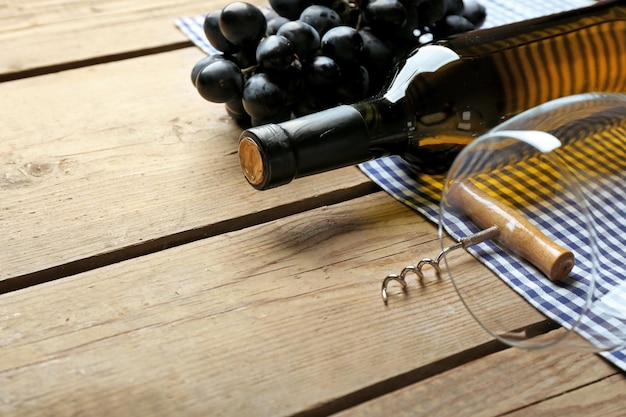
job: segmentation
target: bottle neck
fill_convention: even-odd
[[[396,103],[392,103],[382,96],[379,96],[368,100],[351,105],[361,114],[363,121],[367,127],[368,134],[366,139],[370,157],[377,157],[389,154],[397,154],[401,153],[406,149],[408,142],[408,135],[407,112],[404,105],[404,101]]]
[[[353,106],[343,105],[334,108],[277,124],[270,124],[251,128],[244,131],[240,137],[239,151],[241,168],[248,182],[254,187],[261,190],[287,184],[295,178],[356,164],[371,158],[368,144],[369,132],[368,125],[359,111]]]

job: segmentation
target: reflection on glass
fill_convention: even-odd
[[[498,237],[471,246],[465,251],[451,252],[445,256],[446,268],[462,300],[470,312],[486,330],[510,345],[529,348],[552,346],[570,347],[602,351],[626,347],[626,180],[626,94],[585,94],[555,100],[518,115],[470,144],[455,161],[446,180],[440,206],[440,231],[443,248],[450,244],[450,237],[456,240],[495,225],[499,231]],[[466,265],[476,257],[494,273],[491,278],[477,278]],[[557,327],[562,330],[546,332]]]

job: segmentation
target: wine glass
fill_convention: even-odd
[[[491,334],[506,344],[526,348],[558,347],[599,351],[615,351],[626,346],[626,93],[591,93],[561,98],[526,111],[510,119],[468,145],[455,160],[445,182],[440,205],[439,232],[447,271],[461,299],[474,318]],[[450,250],[458,246],[465,246],[465,251]],[[476,265],[476,258],[489,270]]]

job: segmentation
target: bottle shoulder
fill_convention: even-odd
[[[419,75],[425,73],[434,73],[450,63],[461,59],[459,55],[453,50],[443,45],[429,44],[417,49],[413,53],[408,56],[400,68],[394,75],[382,97],[385,100],[391,103],[395,103],[404,97],[407,86]]]

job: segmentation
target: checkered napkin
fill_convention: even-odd
[[[567,329],[576,324],[585,303],[585,296],[548,280],[531,266],[516,258],[493,250],[483,250],[492,243],[484,242],[471,250],[478,259],[502,278],[540,311]],[[593,209],[601,213],[601,234],[610,238],[602,239],[602,281],[598,285],[599,290],[612,287],[611,299],[605,297],[608,308],[623,305],[626,301],[626,285],[623,281],[626,274],[623,248],[619,245],[622,240],[610,237],[626,232],[626,192],[621,173],[602,179],[603,184],[594,184],[594,190],[605,190],[593,204]],[[436,224],[439,220],[439,201],[445,177],[428,175],[417,172],[408,162],[398,156],[390,156],[364,163],[358,166],[365,174],[393,197],[422,214]],[[588,251],[588,245],[578,232],[584,229],[579,216],[570,212],[562,202],[553,201],[546,206],[519,204],[520,208],[526,207],[524,214],[558,244],[568,248],[576,254],[576,250]],[[492,27],[592,4],[591,0],[520,0],[516,1],[498,0],[479,0],[487,9],[487,19],[483,27]],[[177,18],[174,23],[193,43],[208,54],[218,53],[206,40],[202,28],[204,15]],[[587,336],[585,329],[604,330],[609,336],[615,326],[624,326],[624,322],[614,323],[591,314],[579,326],[581,335]],[[626,349],[600,354],[626,372]],[[472,225],[460,222],[449,233],[455,237],[466,236],[476,231]],[[574,279],[585,280],[589,275],[590,266],[577,264],[572,273]],[[508,178],[518,182],[517,187],[529,187],[528,178],[515,178],[515,173],[507,172]],[[560,219],[557,224],[554,219]]]

